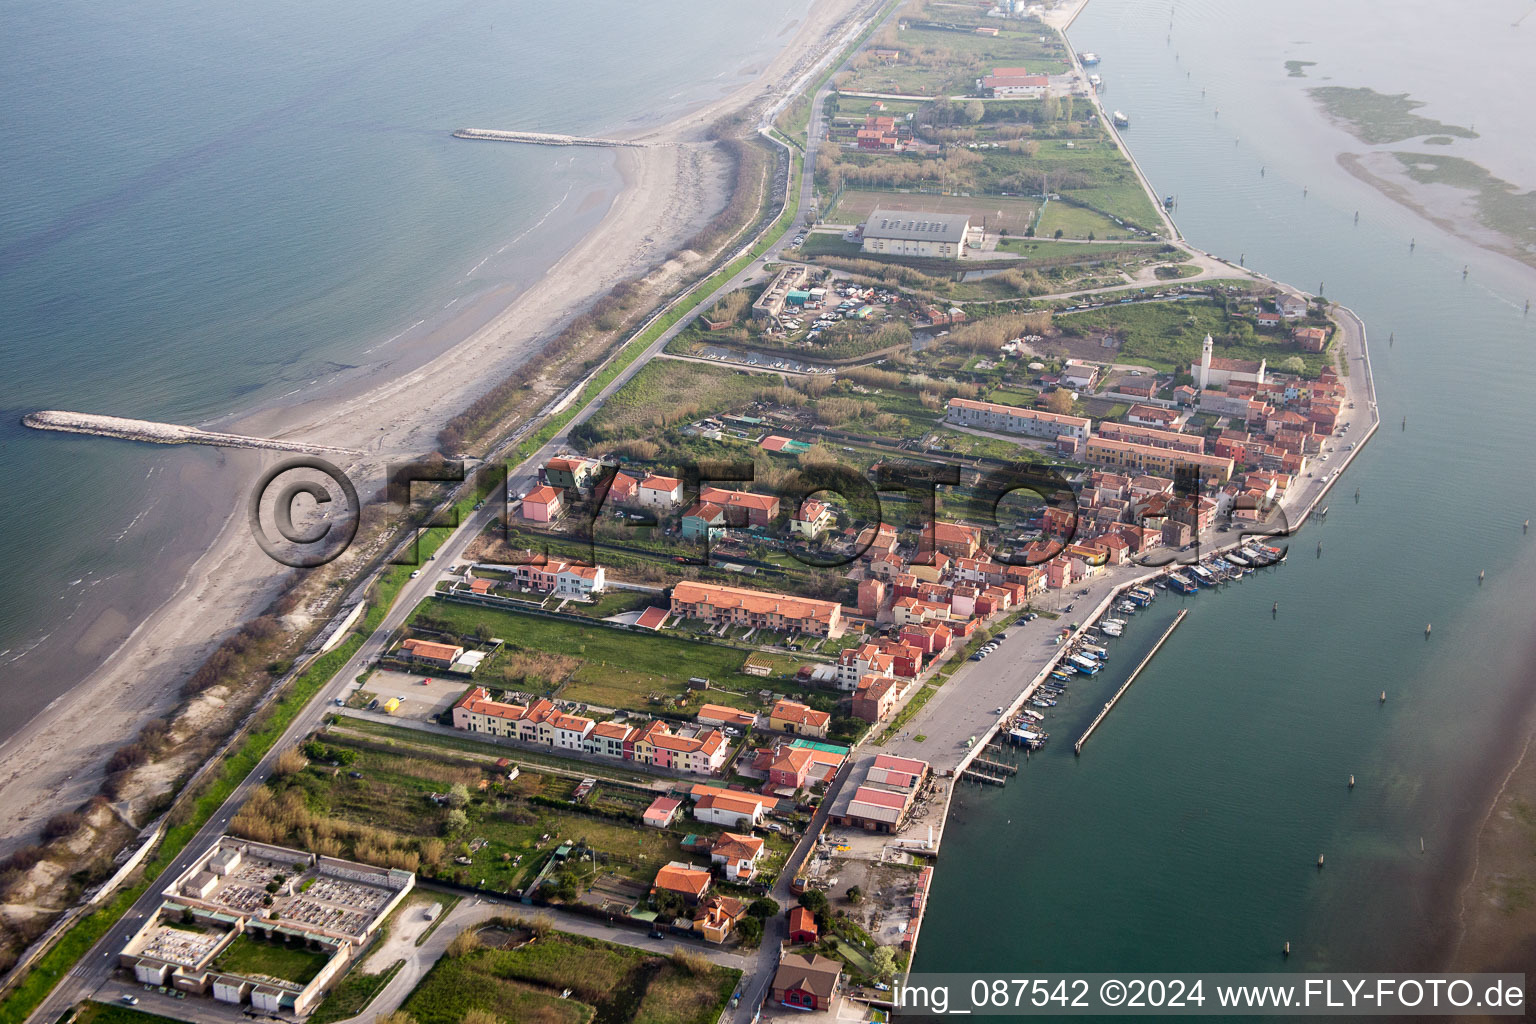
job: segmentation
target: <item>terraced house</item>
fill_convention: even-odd
[[[684,725],[675,730],[667,723],[654,719],[637,726],[621,722],[598,722],[586,717],[563,712],[551,701],[541,698],[526,705],[494,700],[485,687],[477,686],[467,691],[451,710],[454,728],[558,750],[623,760],[681,772],[708,775],[718,772],[729,754],[729,744],[721,730],[697,725]]]
[[[838,636],[842,633],[841,607],[838,603],[689,581],[683,581],[674,586],[671,596],[671,611],[675,615],[714,624],[741,625],[778,631],[795,631],[821,636]]]

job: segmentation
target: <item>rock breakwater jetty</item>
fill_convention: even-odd
[[[557,134],[487,129],[462,128],[451,133],[456,138],[480,141],[496,141],[555,146],[617,147],[644,148],[645,144],[633,141]]]
[[[288,452],[304,454],[355,457],[363,454],[350,449],[302,442],[206,431],[196,427],[98,414],[52,410],[44,410],[27,414],[22,420],[23,425],[34,429],[91,435],[160,444],[191,444]]]

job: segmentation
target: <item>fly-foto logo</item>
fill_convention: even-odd
[[[916,552],[907,565],[932,566],[953,529],[967,531],[966,554],[1005,565],[1037,566],[1066,555],[1092,559],[1098,537],[1131,526],[1136,528],[1135,560],[1149,566],[1193,563],[1201,557],[1202,538],[1221,509],[1241,531],[1236,539],[1289,536],[1282,508],[1269,512],[1251,495],[1207,497],[1197,466],[1180,466],[1170,486],[1133,488],[1129,500],[1100,501],[1090,477],[1073,481],[1057,466],[1033,463],[978,468],[935,462],[877,466],[872,473],[837,464],[802,467],[767,484],[759,482],[753,462],[687,464],[669,468],[679,486],[664,502],[644,502],[616,490],[620,467],[602,462],[577,486],[541,486],[509,495],[505,466],[484,467],[477,478],[478,488],[494,506],[481,516],[506,563],[542,563],[552,558],[578,565],[598,565],[600,548],[662,563],[708,565],[712,556],[768,548],[811,570],[837,570],[859,561],[875,546],[902,536]],[[254,537],[271,558],[291,567],[310,568],[331,562],[352,544],[362,515],[357,488],[341,470],[321,458],[290,458],[265,472],[252,492],[248,513]],[[423,459],[387,467],[385,500],[412,518],[413,540],[392,562],[417,565],[419,529],[460,525],[453,506],[437,516],[411,510],[412,483],[462,483],[466,477],[463,461]]]

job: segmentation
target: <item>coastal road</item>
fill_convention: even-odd
[[[419,577],[406,581],[379,627],[298,715],[255,767],[188,843],[160,878],[168,880],[177,877],[226,830],[228,821],[270,774],[278,753],[312,733],[334,702],[355,686],[355,679],[387,649],[390,640],[415,608],[434,591],[440,572],[423,570]],[[27,1019],[34,1024],[51,1024],[70,1007],[111,981],[118,952],[158,904],[162,885],[154,884],[91,948]],[[591,417],[680,331],[719,297],[740,288],[760,274],[762,261],[758,259],[702,299],[692,312],[662,334],[592,400],[559,433],[526,460],[508,470],[508,490],[520,494],[536,484],[537,468],[567,448],[570,429]],[[487,501],[484,507],[465,518],[436,551],[431,568],[440,569],[461,560],[465,550],[504,509],[500,501]],[[807,82],[862,30],[862,21],[851,28],[807,74]],[[486,459],[492,461],[506,453],[525,432],[519,432],[497,447]],[[804,170],[806,183],[813,180],[812,157],[808,156]],[[758,241],[754,238],[722,262],[728,263]],[[769,253],[769,259],[780,249],[785,231]],[[813,120],[821,107],[820,93],[813,104]],[[667,305],[685,301],[688,292]]]

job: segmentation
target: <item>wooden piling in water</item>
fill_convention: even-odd
[[[1131,686],[1142,671],[1188,614],[1188,609],[1182,609],[1153,647],[1137,666],[1119,689],[1097,714],[1074,746],[1074,754],[1079,756],[1084,745],[1102,721]]]

